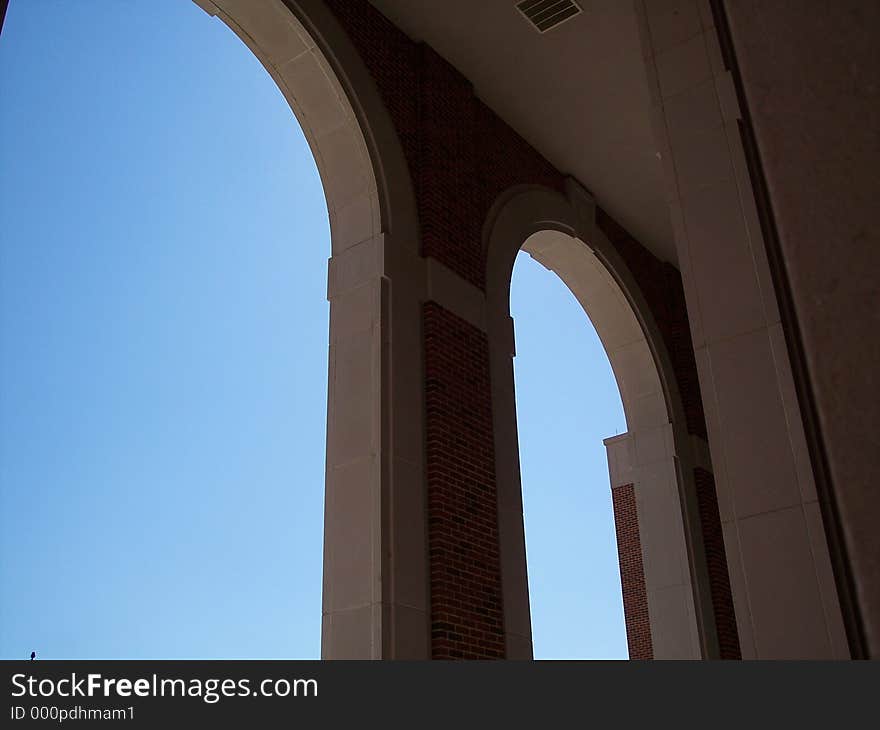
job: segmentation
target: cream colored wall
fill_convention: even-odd
[[[880,367],[880,228],[877,223],[880,111],[880,45],[880,4],[873,0],[839,0],[833,3],[773,3],[754,0],[729,0],[723,3],[737,65],[772,214],[780,279],[784,278],[790,294],[784,313],[797,323],[798,332],[786,332],[801,362],[795,370],[802,403],[810,403],[806,426],[814,463],[823,470],[817,485],[838,563],[838,587],[849,623],[850,646],[858,656],[880,657],[880,532],[877,528],[880,494],[875,485],[880,466],[880,398],[876,397]]]
[[[683,279],[706,417],[743,658],[841,658],[848,654],[813,478],[768,263],[737,125],[739,111],[730,74],[724,68],[708,0],[635,0],[640,19],[645,66],[653,101],[652,114],[657,151],[664,165],[667,195]]]

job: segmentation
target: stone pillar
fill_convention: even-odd
[[[420,373],[419,261],[397,262],[397,271],[386,255],[390,237],[380,235],[335,255],[330,261],[329,292],[331,319],[328,402],[322,657],[329,658],[373,658],[428,659],[428,623],[429,617],[423,453]]]
[[[637,506],[634,485],[626,484],[612,488],[612,495],[615,525],[629,658],[633,660],[645,660],[654,659],[650,617],[645,583],[644,566],[640,537]]]
[[[724,69],[709,2],[637,0],[657,151],[662,160],[698,369],[743,658],[842,658],[848,652],[782,326],[738,128],[740,113],[730,73]]]
[[[627,634],[632,658],[683,659],[700,659],[701,649],[694,606],[693,589],[683,521],[677,463],[671,423],[605,439],[608,457],[621,563],[621,575],[627,618]],[[638,552],[642,567],[641,586],[635,574],[634,552]],[[646,627],[638,618],[644,613],[650,618]]]

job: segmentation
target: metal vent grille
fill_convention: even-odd
[[[539,33],[544,33],[581,13],[582,10],[574,0],[524,0],[515,6]]]

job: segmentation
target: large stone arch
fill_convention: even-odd
[[[332,254],[328,271],[328,298],[331,304],[325,505],[322,652],[323,658],[421,658],[428,655],[428,619],[422,425],[420,310],[425,269],[418,252],[418,221],[409,173],[396,132],[371,77],[343,29],[322,2],[312,0],[194,0],[200,7],[226,24],[260,60],[287,99],[311,147],[324,188],[330,221]]]
[[[578,299],[597,330],[608,355],[621,392],[628,432],[606,440],[616,510],[619,498],[630,500],[637,515],[637,527],[629,534],[617,534],[642,557],[641,585],[628,585],[623,574],[628,637],[631,655],[660,658],[697,658],[718,656],[718,645],[693,480],[693,467],[711,468],[706,451],[687,432],[683,407],[670,358],[649,308],[629,269],[601,229],[595,225],[595,205],[590,195],[573,180],[567,180],[565,195],[540,187],[515,188],[501,197],[492,210],[483,233],[487,248],[487,319],[491,366],[501,562],[507,655],[511,658],[532,656],[512,359],[515,353],[513,323],[509,313],[510,280],[516,255],[521,248],[560,277]],[[646,613],[647,623],[639,621],[638,612]]]

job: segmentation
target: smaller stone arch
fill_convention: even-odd
[[[510,190],[494,205],[483,233],[487,252],[487,303],[499,511],[499,528],[506,641],[509,658],[532,657],[513,370],[514,329],[509,310],[510,285],[515,256],[522,249],[554,273],[571,290],[594,325],[609,358],[620,391],[627,423],[627,433],[605,439],[615,507],[630,658],[705,658],[717,655],[717,644],[692,474],[698,457],[686,429],[684,413],[671,362],[649,308],[631,272],[605,234],[595,225],[595,204],[590,194],[570,178],[564,194],[544,188],[526,187]]]

